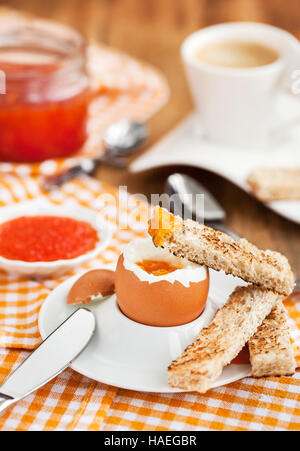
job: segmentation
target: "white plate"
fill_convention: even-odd
[[[250,193],[250,189],[246,180],[251,171],[258,167],[300,167],[300,103],[297,97],[282,93],[278,98],[277,109],[279,118],[273,124],[274,133],[268,148],[259,148],[251,150],[236,149],[212,143],[204,139],[201,133],[201,125],[199,117],[194,113],[189,116],[155,146],[131,164],[130,170],[135,173],[159,167],[174,165],[194,166],[211,171],[226,178],[244,190]],[[286,218],[300,224],[300,201],[275,201],[266,204],[269,208]],[[291,124],[286,126],[283,124]]]
[[[7,259],[0,256],[0,269],[14,274],[41,277],[47,277],[60,275],[71,270],[75,267],[80,265],[94,258],[107,247],[112,235],[112,226],[99,217],[95,211],[76,205],[56,205],[49,202],[45,199],[40,199],[12,205],[7,207],[0,208],[0,224],[12,219],[23,216],[55,216],[68,217],[87,222],[95,228],[98,234],[98,242],[93,250],[76,258],[63,260],[59,260],[52,262],[27,262]]]
[[[133,322],[122,314],[117,305],[115,295],[100,303],[90,304],[89,308],[94,312],[97,322],[96,333],[88,347],[84,352],[71,366],[74,370],[90,378],[110,385],[128,389],[146,392],[175,393],[180,391],[168,386],[166,370],[171,361],[180,355],[187,345],[193,342],[200,330],[209,324],[218,308],[222,306],[237,285],[245,285],[241,280],[224,274],[211,271],[211,287],[206,310],[196,321],[184,326],[166,328],[150,327]],[[59,286],[48,296],[41,309],[39,317],[39,327],[43,340],[61,323],[76,310],[77,306],[70,306],[66,304],[67,295],[72,285],[79,276],[75,276]],[[250,365],[230,365],[224,369],[222,375],[213,387],[217,387],[230,383],[250,375]]]

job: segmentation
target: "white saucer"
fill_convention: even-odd
[[[87,349],[71,366],[74,370],[92,379],[117,387],[145,392],[174,393],[179,391],[168,386],[166,370],[171,361],[180,355],[187,345],[193,342],[200,330],[210,323],[215,313],[225,302],[230,294],[237,285],[245,285],[241,280],[224,274],[211,271],[211,286],[208,303],[205,312],[195,321],[187,325],[177,327],[165,328],[150,327],[133,322],[122,314],[117,305],[115,295],[99,303],[91,304],[87,307],[95,313],[97,324],[96,333]],[[79,276],[75,276],[57,287],[48,297],[42,306],[39,317],[39,328],[44,340],[52,331],[79,307],[66,305],[67,295],[72,285]],[[230,383],[250,375],[250,365],[229,365],[224,371],[221,377],[213,386],[217,387]]]
[[[273,125],[274,132],[269,147],[250,150],[232,148],[213,143],[204,139],[199,128],[201,128],[200,120],[196,113],[192,113],[164,138],[150,150],[132,163],[130,167],[131,172],[137,173],[159,167],[178,165],[193,166],[208,170],[226,178],[244,190],[250,193],[250,189],[246,180],[251,171],[258,167],[300,167],[300,103],[298,97],[283,93],[279,96],[277,105],[278,117]],[[300,224],[300,201],[275,201],[265,205],[285,218]]]

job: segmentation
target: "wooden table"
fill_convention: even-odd
[[[46,17],[55,19],[70,24],[86,34],[88,38],[109,44],[158,67],[168,78],[172,92],[169,104],[150,122],[151,131],[150,146],[160,138],[192,109],[192,103],[181,65],[179,54],[180,44],[187,35],[199,28],[219,22],[243,20],[266,22],[286,29],[300,37],[299,0],[115,0],[0,0],[0,4],[25,10]],[[215,175],[199,170],[184,168],[185,172],[197,176],[217,197],[228,213],[228,224],[239,233],[263,248],[270,248],[285,253],[289,258],[296,273],[300,278],[300,227],[277,216],[255,200],[230,183]],[[97,176],[116,185],[125,183],[131,192],[150,193],[162,192],[164,181],[168,174],[181,168],[168,168],[133,177],[107,168],[100,170]]]

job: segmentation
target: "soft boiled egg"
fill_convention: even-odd
[[[115,290],[119,307],[126,316],[137,322],[151,326],[164,327],[178,326],[189,323],[199,317],[205,308],[209,289],[209,273],[207,268],[174,256],[166,250],[155,247],[150,239],[139,239],[130,243],[125,249],[119,259],[115,275]]]

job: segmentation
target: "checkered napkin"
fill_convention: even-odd
[[[300,430],[300,372],[293,377],[271,378],[257,380],[250,378],[210,391],[204,395],[192,393],[184,394],[149,394],[124,390],[102,384],[91,380],[68,369],[55,379],[5,412],[0,418],[0,430],[100,430],[113,431],[118,430],[183,431],[206,430]],[[68,274],[62,278],[39,281],[16,279],[1,273],[0,281],[0,383],[28,354],[28,350],[34,349],[41,341],[37,324],[38,314],[41,304],[52,289],[72,274]],[[114,202],[109,206],[109,199],[118,195],[111,187],[103,185],[88,177],[83,177],[65,185],[62,189],[47,196],[47,200],[56,203],[73,203],[103,211],[106,220],[115,223],[117,213]],[[136,216],[136,209],[146,208],[133,198],[128,198],[129,215],[132,215],[132,227],[125,230],[116,230],[111,243],[100,256],[77,270],[79,271],[116,261],[121,250],[126,243],[135,237],[145,235],[145,226]],[[0,177],[0,205],[2,206],[42,196],[35,178],[21,178],[8,174]],[[297,344],[300,326],[300,302],[287,301],[286,306],[289,312],[293,339]],[[101,196],[109,192],[112,196]]]

